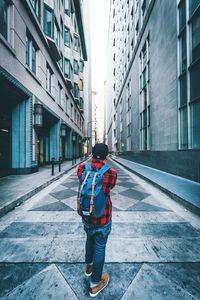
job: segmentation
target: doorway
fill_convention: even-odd
[[[11,174],[12,166],[12,112],[9,108],[4,105],[2,105],[0,111],[0,177],[5,176]]]

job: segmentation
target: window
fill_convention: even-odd
[[[66,95],[65,94],[66,104],[66,114],[69,115],[70,113],[70,109],[69,105],[70,105],[69,97]]]
[[[74,96],[75,98],[79,98],[79,87],[77,83],[74,83]]]
[[[79,40],[75,35],[74,37],[74,50],[78,52],[79,52]]]
[[[70,116],[72,120],[73,118],[73,104],[71,102],[71,109]]]
[[[149,38],[150,37],[148,37],[144,45],[140,54],[139,70],[140,70],[139,80],[140,84],[140,146],[141,150],[149,150],[150,148],[150,112],[149,93],[150,71],[149,50],[150,45]]]
[[[189,12],[191,17],[193,14],[200,5],[200,1],[198,0],[189,0]]]
[[[64,35],[64,44],[68,47],[70,47],[70,30],[66,27],[65,26]]]
[[[143,0],[142,7],[141,6],[142,10],[142,15],[144,18],[144,16],[146,12],[146,0]]]
[[[185,0],[182,0],[179,5],[179,32],[182,31],[186,24],[186,4]]]
[[[70,16],[71,4],[71,0],[63,0],[65,1],[64,6],[64,10],[67,15]]]
[[[59,65],[62,71],[63,71],[63,54],[61,53],[60,52],[61,58],[59,62]]]
[[[62,87],[60,83],[58,81],[58,104],[61,105],[62,103]]]
[[[200,148],[200,101],[197,101],[191,105],[191,138],[192,148]]]
[[[83,99],[84,98],[80,98],[80,102],[79,107],[82,111],[83,109],[83,104],[84,106]]]
[[[64,63],[64,75],[68,78],[70,78],[70,61],[69,60],[65,58]]]
[[[0,3],[0,34],[2,34],[5,39],[8,40],[8,10],[9,6],[7,1],[5,0],[1,0]]]
[[[35,75],[37,72],[37,54],[38,48],[33,40],[28,35],[26,38],[26,63],[28,66],[32,71]]]
[[[74,19],[74,29],[77,34],[78,30],[77,24],[75,18]]]
[[[54,30],[54,34],[55,42],[57,46],[58,49],[60,49],[60,33],[59,28],[57,24],[57,22],[55,22]]]
[[[61,32],[62,39],[64,37],[64,33],[63,28],[64,27],[62,18],[60,18],[60,22]]]
[[[182,106],[186,104],[187,104],[187,79],[186,74],[183,74],[180,78],[179,83],[180,81],[180,106]]]
[[[29,0],[31,4],[32,8],[33,6],[33,10],[34,10],[36,15],[39,20],[40,20],[40,7],[41,3],[40,5],[40,0]]]
[[[199,62],[193,65],[192,66],[190,72],[190,100],[192,101],[198,98],[200,98],[200,86],[199,82],[200,74],[200,61],[197,61]]]
[[[79,68],[78,61],[76,60],[74,60],[74,74],[79,75]]]
[[[54,16],[53,12],[50,8],[45,5],[44,8],[44,31],[46,35],[52,38],[54,38]]]
[[[84,87],[83,81],[84,80],[80,79],[80,91],[83,91]]]
[[[186,71],[187,65],[187,54],[186,37],[186,30],[184,30],[180,37],[180,74],[181,74]]]
[[[183,107],[185,108],[180,109],[180,119],[181,127],[180,125],[181,130],[180,135],[180,148],[183,149],[187,149],[188,147],[188,130],[187,121],[188,123],[187,118],[187,107]]]
[[[48,64],[46,66],[46,88],[49,93],[53,92],[52,91],[52,78],[53,72]]]
[[[200,58],[200,15],[199,13],[192,21],[192,62],[193,62]]]
[[[82,61],[81,60],[79,66],[79,70],[82,74],[83,73],[84,67],[84,62]]]

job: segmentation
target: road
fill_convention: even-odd
[[[153,186],[115,163],[110,162],[118,171],[118,182],[112,193],[113,213],[113,222],[112,231],[107,244],[106,261],[104,269],[110,273],[111,280],[108,287],[98,295],[97,299],[147,300],[151,299],[155,300],[200,299],[200,218],[189,212]],[[76,200],[78,181],[74,170],[69,173],[5,216],[0,219],[0,299],[13,300],[80,299],[91,299],[88,295],[88,282],[84,275],[85,266],[84,261],[84,251],[85,235],[80,218],[76,212]]]

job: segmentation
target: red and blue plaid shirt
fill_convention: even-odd
[[[111,168],[104,174],[103,185],[103,189],[105,193],[106,196],[108,196],[106,207],[105,207],[103,216],[99,218],[91,218],[84,216],[83,215],[83,220],[88,223],[98,225],[103,225],[107,223],[111,220],[112,216],[112,204],[110,196],[110,192],[112,188],[116,185],[117,175],[117,173],[115,169]],[[100,160],[94,159],[91,160],[91,166],[95,169],[93,170],[102,168],[104,166],[104,162]],[[80,179],[85,169],[85,164],[80,164],[77,171],[77,175],[79,179]]]

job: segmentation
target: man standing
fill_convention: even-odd
[[[107,199],[105,207],[103,211],[103,215],[98,218],[94,216],[89,216],[83,215],[82,218],[84,226],[84,229],[87,235],[86,244],[86,255],[85,253],[86,270],[85,275],[89,277],[91,274],[90,284],[90,288],[89,293],[91,297],[94,297],[106,287],[109,281],[109,273],[102,273],[105,259],[105,252],[107,240],[109,235],[111,231],[112,217],[112,203],[110,197],[110,193],[111,189],[115,186],[117,178],[117,172],[113,168],[109,168],[103,175],[103,183],[102,188]],[[92,152],[92,158],[90,162],[91,167],[94,172],[98,171],[105,166],[108,154],[108,146],[102,143],[94,145]],[[81,179],[82,175],[85,171],[86,164],[81,164],[78,168],[77,174],[79,179]]]

